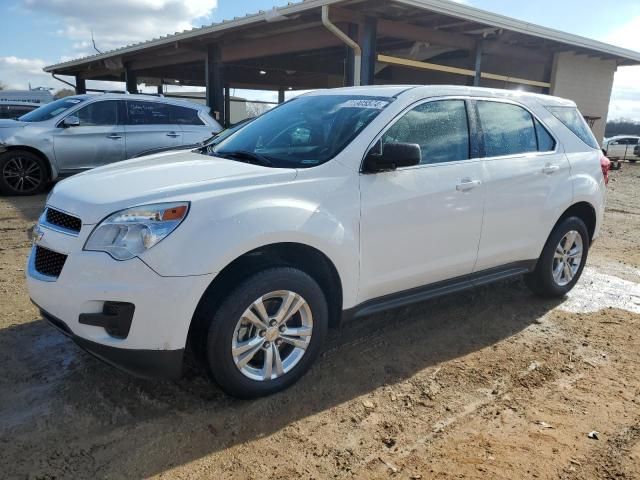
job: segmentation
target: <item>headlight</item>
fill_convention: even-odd
[[[189,208],[189,202],[179,202],[175,203],[165,203],[139,206],[116,212],[105,219],[96,227],[89,237],[83,250],[94,251],[102,251],[108,253],[117,260],[127,260],[139,255],[159,242],[177,228],[187,215]]]

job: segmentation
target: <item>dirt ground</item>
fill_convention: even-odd
[[[350,323],[331,335],[326,350],[310,373],[290,390],[258,401],[234,401],[197,373],[175,383],[143,381],[121,373],[87,355],[42,321],[28,299],[23,276],[29,245],[25,231],[40,214],[45,196],[24,199],[0,198],[0,478],[209,478],[213,479],[384,478],[413,479],[475,478],[508,479],[640,479],[640,258],[640,166],[625,164],[622,170],[612,173],[606,219],[601,237],[591,250],[587,268],[577,288],[563,301],[546,301],[533,297],[518,279]],[[587,436],[597,430],[597,439]]]

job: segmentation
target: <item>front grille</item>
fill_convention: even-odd
[[[65,263],[67,256],[50,250],[40,246],[36,246],[35,253],[35,267],[36,271],[43,275],[51,277],[58,277],[60,274]]]
[[[82,223],[80,218],[73,216],[55,209],[49,207],[46,211],[46,221],[51,224],[58,226],[71,231],[78,232],[80,231]]]

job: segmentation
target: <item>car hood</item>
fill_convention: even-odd
[[[217,194],[226,189],[255,188],[268,184],[288,182],[294,180],[298,172],[294,169],[283,169],[269,168],[191,152],[177,151],[152,155],[138,159],[121,162],[98,168],[76,175],[58,183],[54,189],[48,201],[49,205],[79,216],[85,224],[95,224],[109,214],[122,209],[141,204],[174,201],[191,201],[199,197]]]
[[[9,119],[0,119],[0,128],[18,128],[26,126],[29,123],[25,122],[22,122],[17,120]]]

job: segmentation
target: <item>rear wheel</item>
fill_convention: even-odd
[[[293,268],[283,267],[266,270],[255,275],[239,286],[231,293],[212,316],[207,337],[206,356],[210,373],[223,390],[229,394],[241,398],[253,398],[274,393],[287,387],[299,379],[310,367],[318,355],[327,332],[328,310],[325,297],[320,287],[308,274]]]
[[[525,282],[534,293],[546,297],[561,297],[570,291],[575,285],[581,276],[587,257],[590,239],[585,223],[579,217],[567,217],[555,227],[548,240],[533,272],[525,276]]]
[[[38,156],[28,151],[20,150],[12,150],[0,155],[0,192],[9,195],[32,195],[42,192],[46,186],[48,179],[48,172],[46,164],[44,160]]]

